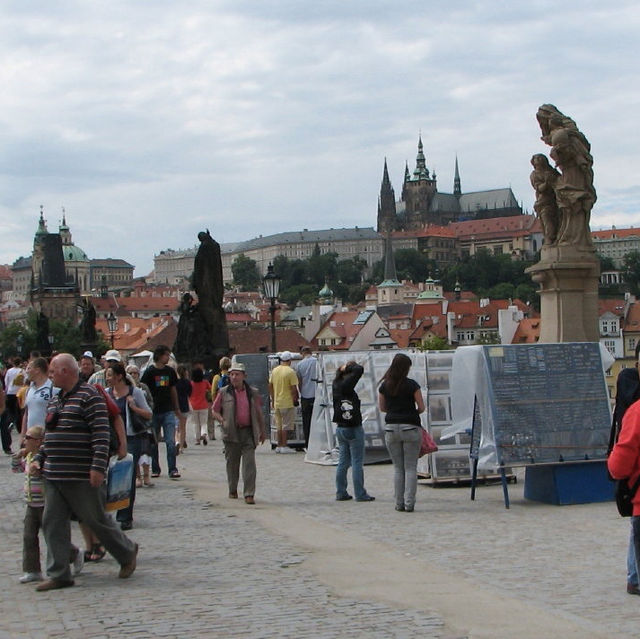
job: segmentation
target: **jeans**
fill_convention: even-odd
[[[308,447],[309,438],[313,409],[315,398],[307,398],[301,397],[301,412],[304,436],[305,440],[305,447]]]
[[[127,436],[127,450],[133,457],[133,465],[134,471],[132,476],[132,480],[130,498],[130,503],[128,507],[117,511],[116,519],[120,522],[131,522],[133,519],[133,510],[136,493],[136,474],[135,469],[137,468],[142,451],[143,443],[143,435],[137,435],[133,436]]]
[[[176,457],[175,434],[177,423],[177,418],[173,411],[163,413],[153,414],[152,421],[152,426],[155,433],[155,441],[152,445],[151,458],[152,456],[152,473],[157,474],[161,472],[159,461],[158,440],[159,442],[161,430],[162,430],[166,447],[168,470],[169,474],[177,470],[176,463]]]
[[[349,427],[336,426],[336,436],[339,446],[339,459],[336,471],[336,498],[343,498],[347,496],[347,472],[350,466],[352,470],[353,487],[356,500],[368,497],[364,485],[364,478],[363,465],[365,445],[363,426]]]
[[[397,507],[414,508],[417,484],[417,464],[421,443],[421,434],[417,426],[409,424],[385,424],[385,442],[394,466],[394,484],[395,502]]]
[[[635,586],[639,585],[638,575],[640,574],[640,568],[639,563],[637,560],[640,556],[640,516],[631,516],[631,529],[629,545],[627,557],[627,583]]]

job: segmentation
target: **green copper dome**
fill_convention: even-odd
[[[64,259],[65,263],[66,262],[89,261],[87,256],[83,250],[78,247],[74,245],[65,245],[62,247]]]

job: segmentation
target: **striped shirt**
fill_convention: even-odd
[[[14,455],[11,459],[11,468],[13,472],[25,472],[25,477],[23,490],[25,502],[31,507],[44,507],[44,501],[43,481],[41,477],[29,474],[29,466],[34,457],[32,453],[28,453],[25,457]]]
[[[97,389],[87,383],[79,382],[67,395],[59,394],[51,399],[48,406],[48,414],[58,414],[57,422],[53,426],[47,423],[44,441],[35,459],[40,461],[45,479],[54,481],[71,480],[88,480],[91,469],[105,474],[108,462],[110,434],[108,416],[105,400]]]

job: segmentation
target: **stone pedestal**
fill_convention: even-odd
[[[541,248],[541,261],[526,270],[540,286],[539,292],[541,300],[541,330],[539,342],[544,343],[591,342],[599,342],[598,317],[598,290],[600,270],[600,263],[593,248],[580,248],[570,245],[552,245]]]

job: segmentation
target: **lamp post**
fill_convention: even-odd
[[[275,353],[277,349],[276,344],[275,314],[276,308],[275,303],[278,296],[281,280],[279,276],[273,272],[273,264],[269,263],[267,272],[263,278],[263,287],[265,296],[270,299],[270,305],[269,309],[271,320],[271,351]]]
[[[21,358],[22,356],[24,344],[24,337],[23,333],[19,332],[16,338],[16,347],[17,353]]]
[[[111,348],[114,349],[114,337],[118,327],[118,320],[112,311],[111,311],[107,317],[108,331],[109,329],[111,344]]]
[[[53,354],[53,347],[55,339],[53,334],[49,333],[51,334],[48,334],[48,341],[50,349],[49,348],[49,353],[52,354]]]

